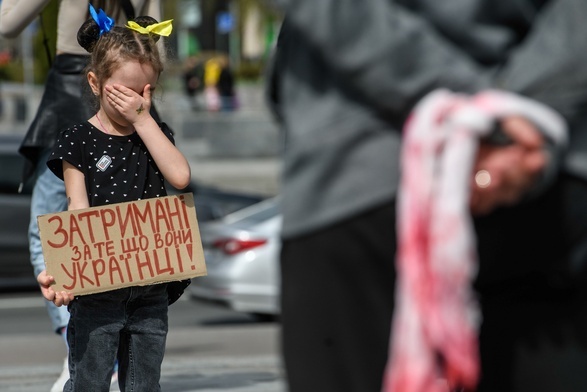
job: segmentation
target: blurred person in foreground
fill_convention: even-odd
[[[569,127],[569,149],[564,151],[524,117],[506,116],[498,123],[509,144],[481,143],[474,162],[473,173],[485,170],[492,181],[471,178],[470,212],[475,218],[479,266],[474,284],[482,316],[479,335],[480,375],[477,391],[522,392],[587,391],[587,284],[587,111],[587,41],[584,36],[587,2],[581,0],[452,0],[442,1],[342,0],[278,0],[285,16],[270,74],[269,100],[285,132],[282,201],[283,214],[281,267],[282,289],[282,347],[290,392],[381,391],[395,302],[396,200],[399,185],[402,130],[417,103],[429,93],[440,88],[471,95],[495,88],[527,97],[561,113]]]
[[[156,20],[161,20],[161,7],[160,0],[139,0],[127,1],[96,0],[90,1],[60,0],[57,22],[56,56],[50,60],[51,65],[40,104],[36,114],[21,144],[19,151],[27,160],[27,170],[22,181],[35,180],[31,205],[31,217],[28,236],[31,262],[36,277],[45,270],[45,266],[37,222],[38,215],[63,211],[67,209],[67,205],[64,183],[47,168],[46,161],[59,132],[72,124],[88,119],[93,115],[94,109],[82,98],[86,93],[90,94],[84,72],[89,59],[88,53],[77,42],[77,30],[89,18],[88,3],[92,4],[97,9],[103,8],[121,24],[136,14],[153,16]],[[38,17],[51,0],[2,0],[0,7],[0,35],[11,39],[17,36]],[[56,307],[54,303],[45,301],[54,331],[65,339],[66,327],[70,318],[67,307]],[[66,358],[62,374],[52,387],[51,391],[61,391],[69,376]]]

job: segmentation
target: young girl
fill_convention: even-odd
[[[190,169],[187,160],[175,146],[171,131],[163,124],[158,124],[149,113],[152,94],[163,66],[156,44],[160,34],[167,36],[171,29],[170,21],[159,23],[151,17],[139,17],[124,27],[112,26],[113,21],[101,10],[79,28],[78,41],[91,55],[87,76],[90,87],[99,102],[99,109],[93,117],[62,132],[47,163],[50,169],[64,180],[69,210],[155,197],[165,196],[164,177],[173,186],[180,189],[189,185]],[[167,284],[139,286],[72,298],[69,293],[53,293],[47,285],[53,279],[45,275],[38,280],[43,284],[45,297],[58,305],[68,304],[71,316],[68,328],[70,378],[65,387],[65,391],[108,391],[115,358],[119,360],[119,384],[122,391],[159,391],[160,370],[165,348],[168,303]]]
[[[64,211],[67,207],[64,183],[49,170],[46,164],[47,159],[60,131],[69,126],[86,120],[96,112],[89,102],[81,100],[86,77],[84,71],[90,54],[78,44],[76,37],[78,28],[89,18],[88,1],[72,0],[59,0],[58,5],[58,12],[54,43],[55,57],[48,59],[51,66],[46,79],[40,104],[19,148],[19,153],[26,158],[27,169],[23,174],[23,183],[35,182],[31,198],[31,210],[28,236],[30,258],[35,278],[45,269],[45,264],[37,222],[38,215]],[[49,0],[2,0],[0,4],[0,35],[6,38],[16,38],[55,1]],[[123,24],[136,15],[149,15],[157,19],[161,18],[163,0],[90,0],[96,9],[102,8],[119,23]],[[47,310],[51,321],[53,331],[65,338],[65,330],[69,320],[69,313],[65,307],[57,307],[51,302],[46,301]],[[51,392],[62,391],[69,374],[66,360],[63,372],[51,389]],[[43,23],[39,26],[44,33]]]

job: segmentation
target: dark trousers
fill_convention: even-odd
[[[586,182],[564,174],[549,191],[539,197],[514,208],[502,209],[489,216],[476,221],[480,263],[479,275],[475,285],[478,291],[483,318],[480,333],[480,345],[482,373],[478,392],[587,392],[587,292],[586,266],[587,262],[587,187]]]
[[[70,380],[65,384],[64,392],[109,391],[114,363],[118,358],[119,366],[119,385],[121,391],[160,392],[159,381],[168,328],[168,298],[165,284],[158,284],[125,288],[105,292],[77,297],[69,306],[71,314],[68,330]]]
[[[387,361],[390,326],[394,305],[394,283],[395,279],[394,258],[396,248],[395,233],[395,202],[383,206],[308,236],[284,241],[281,258],[282,284],[282,347],[290,392],[381,392],[383,370]]]
[[[587,182],[569,176],[562,176],[550,189],[539,197],[512,208],[502,208],[489,216],[475,220],[479,254],[479,275],[474,283],[482,313],[479,340],[481,367],[481,380],[476,392],[587,392]],[[291,392],[361,392],[380,391],[383,371],[387,360],[390,325],[394,304],[395,207],[390,204],[308,236],[284,241],[282,253],[282,270],[283,354]]]

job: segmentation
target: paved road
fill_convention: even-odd
[[[282,370],[277,341],[279,326],[277,322],[259,322],[252,317],[214,306],[191,301],[187,297],[183,297],[170,308],[170,326],[161,382],[162,390],[166,392],[285,392]],[[0,295],[0,318],[2,322],[0,333],[0,391],[13,392],[46,392],[61,372],[65,350],[64,344],[59,337],[49,332],[49,322],[42,303],[34,292],[18,295]]]
[[[163,365],[163,375],[160,383],[163,392],[286,392],[279,368],[275,366],[275,358],[271,356],[244,358],[236,358],[229,357],[212,359],[166,360]],[[61,364],[42,365],[24,367],[9,366],[0,368],[0,390],[7,392],[45,392],[49,390],[52,384],[61,371]]]

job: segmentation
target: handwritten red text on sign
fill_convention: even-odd
[[[56,277],[56,281],[67,291],[84,293],[104,291],[119,287],[182,279],[206,274],[192,194],[179,195],[127,203],[122,203],[87,209],[48,215],[38,217],[48,273]]]

